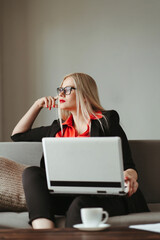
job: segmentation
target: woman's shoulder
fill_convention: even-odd
[[[55,119],[52,123],[51,126],[55,126],[59,125],[59,119]]]
[[[54,120],[51,125],[51,127],[50,125],[51,129],[56,129],[60,127],[60,123],[59,119],[55,120]]]
[[[120,119],[119,114],[116,110],[104,110],[106,111],[102,111],[102,115],[106,118],[109,123],[111,122],[114,123],[119,123]]]

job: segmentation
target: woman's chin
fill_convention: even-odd
[[[69,110],[69,109],[63,106],[60,106],[60,109],[63,110]]]

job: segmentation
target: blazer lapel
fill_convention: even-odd
[[[58,121],[54,121],[51,127],[51,131],[48,133],[48,137],[54,137],[58,131],[59,132],[61,130],[60,125]]]
[[[98,120],[100,121],[96,120],[91,120],[91,137],[107,136],[111,135],[109,133],[109,132],[108,128],[104,119],[103,118],[101,119]],[[103,125],[103,130],[102,128]],[[102,126],[100,125],[102,124]],[[101,121],[101,124],[100,123]]]
[[[103,136],[102,130],[100,124],[98,120],[91,120],[91,131],[90,136],[93,137]]]

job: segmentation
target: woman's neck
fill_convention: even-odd
[[[87,129],[87,124],[88,126],[89,121],[88,119],[88,123],[86,121],[81,113],[80,112],[77,116],[77,113],[72,113],[74,126],[78,133],[79,134],[80,134],[86,131]]]

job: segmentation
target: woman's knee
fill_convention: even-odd
[[[84,207],[89,207],[91,203],[91,197],[87,196],[79,196],[77,197],[73,200],[73,201],[70,206],[70,209],[80,209]]]
[[[81,222],[80,209],[82,208],[89,207],[91,205],[92,201],[91,197],[89,196],[79,196],[75,198],[72,202],[67,212],[66,217],[66,227],[73,227],[73,225]]]

